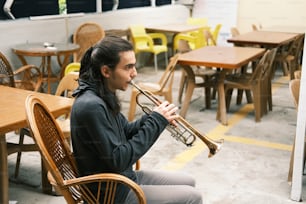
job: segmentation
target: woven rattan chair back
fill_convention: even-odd
[[[11,87],[15,87],[14,75],[12,69],[11,65],[10,64],[4,55],[0,52],[0,84],[3,85],[9,86]]]
[[[105,33],[103,29],[99,24],[91,22],[86,22],[78,27],[73,36],[73,42],[79,45],[80,49],[76,52],[74,53],[73,58],[74,62],[80,62],[83,56],[87,49],[94,45],[99,41],[105,37]]]
[[[68,204],[85,203],[99,203],[110,204],[114,203],[116,188],[119,183],[127,185],[135,192],[140,204],[146,204],[144,193],[138,185],[129,179],[121,175],[108,173],[102,174],[98,174],[82,177],[77,177],[77,170],[75,161],[72,153],[64,138],[63,134],[54,118],[44,103],[38,98],[30,94],[27,98],[25,103],[27,120],[28,124],[31,129],[34,138],[49,172],[48,177],[52,185],[56,187],[61,192]],[[106,186],[106,192],[104,196],[99,192],[91,192],[86,185],[90,183],[102,188]]]
[[[3,85],[20,88],[28,90],[38,91],[41,87],[42,81],[42,76],[39,68],[33,65],[26,65],[19,68],[13,71],[13,68],[4,54],[0,52],[0,84]],[[18,74],[18,79],[17,77],[15,78]]]

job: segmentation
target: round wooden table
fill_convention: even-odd
[[[71,43],[58,43],[40,42],[35,43],[29,43],[21,44],[17,45],[12,48],[13,52],[18,56],[24,66],[28,64],[25,58],[26,56],[33,57],[41,57],[42,59],[40,67],[41,67],[43,76],[43,80],[47,82],[48,89],[47,93],[51,93],[51,82],[58,81],[63,77],[65,68],[69,62],[69,57],[75,52],[79,49],[79,45]],[[52,72],[51,61],[51,56],[56,56],[60,67],[60,72],[59,76],[55,76]]]

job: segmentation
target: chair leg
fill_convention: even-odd
[[[166,50],[165,55],[165,60],[166,66],[165,64],[166,68],[168,64],[168,54]]]
[[[186,74],[184,70],[182,70],[181,73],[181,78],[179,86],[178,101],[180,105],[182,102],[182,98],[183,94],[187,81],[187,79]]]
[[[205,95],[205,101],[206,109],[210,109],[211,107],[211,87],[207,86],[209,87],[205,87],[204,89]]]
[[[154,54],[154,60],[155,72],[159,71],[158,70],[157,63],[157,56],[158,55]]]
[[[24,136],[26,135],[30,136],[30,131],[26,128],[22,128],[20,131],[19,141],[19,145],[23,145],[24,141]],[[15,169],[14,177],[17,178],[19,174],[19,172],[21,157],[22,151],[19,151],[17,154],[16,164]]]
[[[233,89],[231,88],[229,89],[225,89],[225,95],[226,103],[226,107],[227,113],[229,111],[229,107],[230,107],[231,100]]]
[[[133,89],[131,94],[130,105],[128,116],[128,120],[130,121],[134,121],[133,120],[135,116],[136,108],[136,97],[138,92],[137,91]]]
[[[257,87],[253,89],[253,95],[254,99],[253,104],[254,104],[255,120],[256,122],[260,122],[262,115],[261,99],[259,87]]]

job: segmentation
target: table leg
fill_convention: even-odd
[[[59,79],[62,79],[64,75],[66,66],[68,65],[70,61],[70,57],[71,53],[65,53],[63,54],[58,54],[57,56],[57,60],[60,67],[61,68],[60,73]],[[61,60],[61,56],[63,55],[63,60]]]
[[[8,157],[7,150],[6,142],[5,133],[4,135],[0,135],[0,159],[1,163],[0,168],[0,203],[3,204],[7,204],[9,203],[8,188],[9,190],[8,173],[8,168],[7,155]]]
[[[224,86],[224,82],[225,76],[227,72],[227,70],[226,69],[222,69],[220,72],[218,79],[218,107],[216,119],[222,123],[223,125],[227,125],[228,124],[227,117],[225,95]]]
[[[48,171],[43,161],[43,159],[41,159],[41,172],[42,170],[41,174],[42,184],[42,189],[43,193],[45,193],[51,195],[52,195],[52,186],[49,181],[47,177]]]
[[[48,89],[47,93],[50,94],[51,92],[51,79],[52,75],[51,60],[51,56],[47,56],[47,87],[48,87],[47,91]]]
[[[184,69],[187,75],[187,88],[185,94],[185,95],[181,109],[180,114],[183,118],[185,118],[189,105],[190,102],[192,97],[193,91],[195,87],[195,76],[191,67],[189,66],[183,66]]]

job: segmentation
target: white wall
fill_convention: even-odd
[[[251,24],[255,24],[259,25],[260,24],[264,27],[275,25],[306,26],[306,0],[240,0],[238,9],[237,18],[238,19],[237,26],[241,32],[246,32],[251,30]]]
[[[221,31],[220,29],[218,40],[218,45],[225,45],[229,44],[225,41],[230,37],[230,28],[237,25],[237,18],[238,0],[195,0],[194,7],[192,13],[192,17],[204,17],[208,18],[208,25],[213,29],[218,24],[222,24]]]
[[[252,30],[251,24],[260,25],[266,27],[276,25],[280,25],[301,26],[306,27],[306,0],[195,0],[192,16],[195,17],[207,17],[209,25],[213,26],[217,23],[221,23],[223,27],[220,33],[221,35],[221,43],[229,37],[230,27],[234,26],[238,28],[241,33],[247,32]]]

